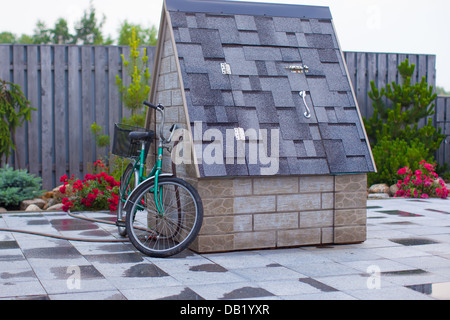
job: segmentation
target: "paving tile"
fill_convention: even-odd
[[[16,282],[8,281],[0,281],[0,298],[9,297],[13,297],[41,295],[45,295],[48,293],[44,289],[41,283],[38,279],[36,279],[29,281],[14,281]]]

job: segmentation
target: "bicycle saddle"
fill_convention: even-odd
[[[129,137],[132,141],[133,140],[145,141],[153,139],[154,135],[154,132],[151,131],[147,132],[138,132],[134,131],[129,133]]]

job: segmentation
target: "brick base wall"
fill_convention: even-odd
[[[366,240],[366,174],[359,175],[329,176],[275,177],[204,179],[189,181],[197,187],[203,202],[204,210],[204,222],[198,238],[192,246],[193,251],[202,253],[252,249],[275,248],[314,245],[359,243]]]

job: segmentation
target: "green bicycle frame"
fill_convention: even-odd
[[[158,187],[158,182],[159,176],[162,170],[163,147],[159,145],[158,151],[157,158],[156,162],[149,175],[147,177],[144,173],[145,161],[144,154],[145,156],[145,146],[143,143],[140,155],[139,160],[134,164],[133,171],[134,172],[138,171],[138,178],[137,185],[150,178],[150,177],[154,177],[155,181],[155,187],[153,191],[154,193],[154,197],[157,209],[161,217],[164,215],[164,211],[162,205],[159,204],[162,203],[162,187]],[[133,176],[131,174],[127,181],[127,185],[129,185]],[[121,196],[124,203],[128,199],[124,199],[122,194]]]

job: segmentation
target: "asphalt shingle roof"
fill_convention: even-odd
[[[279,168],[278,174],[334,174],[374,172],[374,165],[370,150],[335,33],[329,9],[325,7],[220,1],[178,0],[166,0],[166,7],[170,15],[187,103],[190,123],[202,122],[204,131],[210,128],[220,129],[225,134],[227,129],[268,129],[269,137],[266,148],[270,149],[270,129],[280,129]],[[206,177],[260,175],[260,169],[265,166],[258,158],[258,163],[250,163],[247,147],[245,163],[221,164],[208,164],[204,162],[199,165],[200,175]],[[312,113],[308,120],[304,115],[306,110],[299,91],[306,91],[305,100]],[[294,73],[288,69],[292,66],[307,66],[308,73]],[[228,63],[232,74],[222,74],[221,63]],[[203,150],[207,145],[210,140],[204,142]]]

